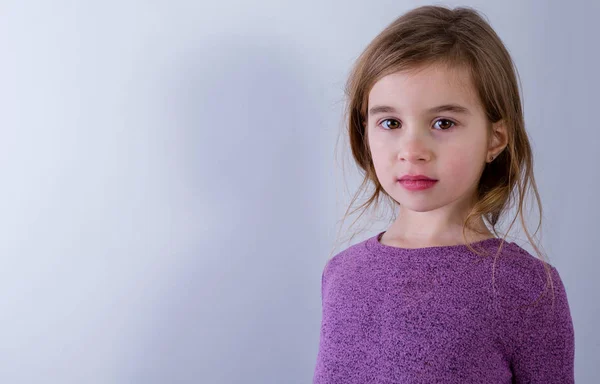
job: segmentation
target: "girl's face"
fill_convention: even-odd
[[[377,177],[384,190],[402,206],[413,211],[428,211],[451,204],[462,207],[461,203],[470,204],[486,162],[488,154],[496,154],[488,143],[490,126],[467,72],[459,69],[450,69],[444,66],[432,65],[408,72],[402,71],[385,76],[375,84],[369,94],[367,119],[368,141],[371,150]],[[420,190],[409,190],[398,181],[403,175],[424,175],[438,181],[431,188]]]

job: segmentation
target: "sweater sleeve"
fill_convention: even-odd
[[[322,270],[321,279],[321,302],[323,302],[324,292],[325,287],[327,283],[327,276],[329,272],[329,268],[335,258],[335,256],[327,261]]]
[[[525,290],[515,297],[510,312],[511,318],[504,323],[511,328],[505,331],[509,336],[511,353],[510,360],[513,373],[513,383],[542,383],[547,384],[558,383],[565,384],[574,383],[574,330],[565,288],[556,267],[550,266],[554,289],[554,304],[549,283],[546,292],[537,303],[534,303],[546,286],[530,282]],[[521,300],[525,295],[528,299],[528,303]],[[531,281],[540,282],[539,278]],[[529,304],[525,306],[520,304]]]

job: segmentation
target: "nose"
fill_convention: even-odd
[[[433,157],[433,152],[429,143],[424,134],[415,133],[417,134],[408,134],[401,139],[400,149],[398,152],[398,160],[413,163],[429,162]]]

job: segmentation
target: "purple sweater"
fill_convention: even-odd
[[[379,242],[381,233],[352,246],[334,256],[322,271],[322,315],[319,347],[313,384],[418,383],[466,384],[471,383],[522,383],[565,384],[574,383],[574,330],[565,288],[555,267],[551,266],[555,298],[553,307],[550,286],[537,305],[533,305],[546,286],[546,272],[541,261],[513,242],[505,242],[495,264],[495,284],[492,290],[492,269],[495,252],[484,258],[473,253],[464,245],[442,246],[412,249],[388,246]],[[491,251],[496,251],[502,240],[494,237],[473,244]]]

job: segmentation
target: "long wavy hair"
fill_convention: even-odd
[[[367,120],[368,96],[374,84],[384,76],[398,71],[411,69],[430,64],[443,64],[453,67],[459,66],[468,70],[489,122],[494,123],[503,119],[507,127],[508,141],[507,147],[492,162],[487,163],[479,182],[476,201],[463,224],[463,237],[469,250],[481,255],[466,238],[466,231],[472,221],[482,217],[489,225],[493,233],[499,237],[497,225],[515,204],[517,208],[507,232],[512,228],[518,217],[526,234],[536,253],[543,259],[544,255],[527,229],[524,216],[524,204],[529,188],[533,191],[540,214],[535,236],[542,224],[542,205],[533,172],[533,155],[529,139],[525,130],[524,117],[516,67],[503,43],[482,14],[470,7],[449,8],[429,5],[416,8],[397,18],[372,40],[353,65],[345,86],[346,106],[344,131],[347,132],[352,156],[363,178],[346,211],[343,220],[350,215],[362,211],[352,225],[370,208],[377,208],[381,201],[388,202],[393,211],[396,203],[383,188],[376,175],[367,137],[368,131],[362,123]],[[551,286],[553,287],[550,265],[542,260]],[[359,196],[366,193],[367,199],[351,211]],[[505,234],[494,259],[494,265],[506,238]]]

